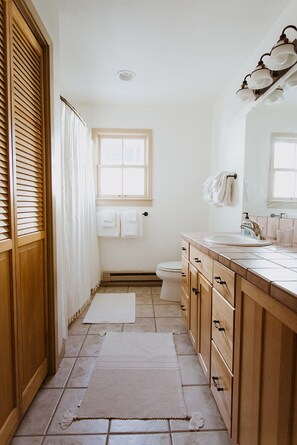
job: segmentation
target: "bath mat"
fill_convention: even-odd
[[[189,419],[184,399],[179,367],[172,334],[163,333],[107,332],[94,368],[89,385],[77,414],[76,420],[83,419],[111,418],[120,419]]]
[[[135,293],[97,293],[95,296],[85,317],[83,323],[135,323]]]

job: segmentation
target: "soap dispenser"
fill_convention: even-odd
[[[244,212],[241,214],[245,215],[245,217],[242,221],[241,226],[241,234],[245,236],[251,236],[249,228],[250,227],[252,226],[251,221],[249,217],[249,216],[248,212]]]

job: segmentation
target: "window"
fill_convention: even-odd
[[[295,203],[297,202],[297,134],[272,134],[272,141],[271,162],[269,199],[270,203],[280,202]]]
[[[97,150],[97,202],[104,204],[109,204],[113,205],[120,204],[133,205],[150,204],[152,199],[151,194],[151,142],[152,130],[138,130],[98,129],[93,129],[93,136]]]

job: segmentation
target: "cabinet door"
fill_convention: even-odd
[[[193,345],[195,351],[197,352],[198,334],[198,318],[199,320],[198,311],[198,301],[199,297],[198,284],[198,272],[191,264],[189,269],[190,275],[190,310],[189,331],[189,335]]]
[[[188,295],[189,295],[189,263],[183,255],[182,257],[182,274],[181,272],[182,278],[182,288],[184,292]]]
[[[212,304],[211,292],[212,288],[211,284],[199,273],[198,280],[199,302],[198,308],[199,314],[199,319],[198,323],[199,327],[198,338],[199,338],[198,349],[198,357],[202,366],[202,368],[209,383],[210,380],[210,368],[211,346],[211,326]]]
[[[236,299],[236,326],[234,366],[234,388],[232,434],[234,443],[241,445],[291,445],[296,444],[296,424],[295,426],[297,405],[296,392],[297,379],[296,346],[297,317],[295,313],[271,297],[262,292],[243,279],[238,279]]]
[[[11,179],[11,159],[9,151],[8,125],[7,68],[6,56],[7,52],[6,23],[6,1],[0,0],[0,116],[0,392],[1,396],[0,407],[0,443],[7,443],[17,424],[18,418],[16,377],[15,324],[14,281],[13,272],[14,256],[13,258],[12,210],[10,189]]]
[[[48,369],[47,356],[48,352],[47,337],[47,288],[46,275],[47,271],[46,256],[46,210],[44,128],[44,86],[43,50],[30,29],[13,3],[12,16],[12,100],[13,134],[14,134],[13,149],[15,162],[14,179],[14,190],[16,197],[16,253],[17,267],[18,335],[20,362],[20,373],[22,412],[25,412],[47,374]]]

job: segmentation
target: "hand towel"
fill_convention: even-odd
[[[115,212],[114,217],[114,223],[113,221],[107,222],[109,221],[104,221],[105,213],[104,211],[100,212],[97,212],[97,236],[104,237],[119,237],[120,235],[120,216],[118,212]]]
[[[135,219],[134,221],[134,215],[132,216],[134,212],[128,211],[123,211],[125,212],[121,212],[121,237],[126,238],[132,238],[141,237],[142,235],[142,216],[139,212],[135,212]]]
[[[115,210],[105,210],[101,212],[100,211],[101,219],[101,223],[102,227],[113,227],[113,229],[116,225],[116,214]]]
[[[213,202],[212,196],[213,190],[213,182],[215,177],[213,176],[208,177],[206,180],[203,184],[203,199],[207,202],[212,204]]]
[[[227,176],[228,176],[229,172],[225,171],[220,171],[216,176],[213,183],[213,193],[212,195],[214,204],[219,205],[229,204],[229,198],[230,196],[228,182],[230,186],[230,183]]]
[[[203,184],[203,199],[209,203],[209,204],[213,204],[218,206],[229,205],[231,202],[231,192],[232,188],[233,178],[229,176],[231,173],[227,171],[221,171],[214,176],[210,176]]]
[[[102,212],[102,217],[103,223],[111,223],[110,226],[114,226],[115,222],[115,210],[111,209],[113,210],[106,210]]]

